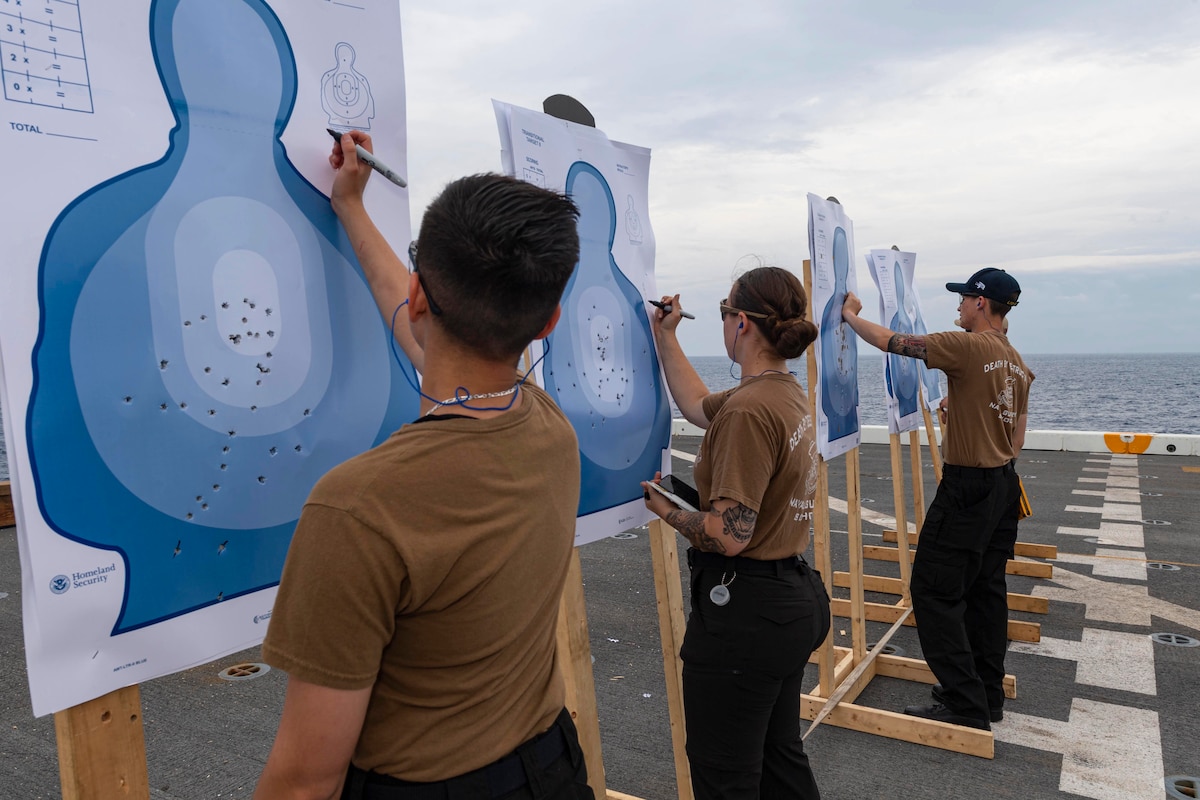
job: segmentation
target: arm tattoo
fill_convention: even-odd
[[[726,550],[724,545],[721,541],[710,536],[706,533],[704,524],[705,514],[701,512],[687,512],[680,510],[673,510],[667,514],[664,520],[686,538],[693,546],[702,551],[724,554]]]
[[[896,333],[888,340],[887,351],[896,354],[926,360],[927,354],[925,337],[916,335]]]
[[[723,528],[725,532],[740,544],[744,544],[750,540],[753,534],[758,514],[739,503],[722,513]]]

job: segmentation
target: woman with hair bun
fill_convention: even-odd
[[[800,356],[816,337],[818,328],[808,319],[808,298],[797,276],[779,267],[759,267],[740,275],[719,308],[727,353],[741,368],[741,382],[730,390],[711,394],[682,351],[675,334],[683,311],[678,295],[665,296],[652,324],[671,395],[686,419],[706,430],[693,471],[700,498],[700,512],[683,511],[657,492],[646,492],[646,505],[692,543],[687,554],[691,575],[691,611],[681,651],[688,755],[696,800],[743,798],[819,798],[819,792],[801,741],[799,709],[804,666],[830,629],[829,599],[819,574],[804,561],[812,522],[817,470],[815,438],[807,394],[787,368],[787,360]]]

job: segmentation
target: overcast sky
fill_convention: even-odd
[[[838,196],[855,224],[856,267],[869,316],[878,319],[878,301],[863,259],[869,249],[895,245],[917,253],[918,284],[930,330],[951,328],[957,299],[943,288],[984,266],[1000,266],[1019,278],[1023,301],[1010,315],[1013,342],[1026,353],[1200,352],[1200,4],[1195,0],[992,0],[980,3],[865,0],[858,2],[668,2],[510,3],[401,0],[409,121],[409,170],[414,227],[428,201],[447,181],[466,173],[499,169],[499,144],[491,98],[539,110],[545,96],[564,92],[584,102],[609,137],[652,149],[649,216],[657,241],[656,272],[660,291],[681,293],[683,305],[698,316],[680,329],[688,355],[723,354],[717,311],[742,258],[749,253],[800,273],[807,254],[806,193]]]

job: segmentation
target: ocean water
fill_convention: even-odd
[[[1056,355],[1027,355],[1024,360],[1035,376],[1030,395],[1028,429],[1187,434],[1200,435],[1200,353],[1188,354]],[[860,419],[864,425],[887,425],[882,353],[859,357]],[[723,357],[700,357],[690,359],[710,390],[730,388],[738,382],[730,374],[730,361]],[[807,367],[804,358],[788,363],[803,384],[807,385]]]
[[[1200,435],[1200,353],[1178,354],[1076,355],[1029,355],[1024,359],[1036,376],[1031,394],[1028,426],[1030,430],[1080,430],[1114,432],[1165,433]],[[864,425],[886,425],[882,355],[870,354],[859,358],[860,418]],[[697,357],[690,359],[707,386],[715,391],[735,386],[739,369],[723,357]],[[0,481],[9,479],[3,430],[0,426]],[[789,363],[803,384],[807,384],[804,358]]]

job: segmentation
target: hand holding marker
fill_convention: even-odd
[[[661,309],[666,314],[670,314],[673,309],[673,305],[654,300],[648,300],[649,303],[657,308]],[[680,313],[682,317],[689,319],[695,319],[695,316],[685,311],[681,311]]]
[[[375,156],[360,145],[356,143],[355,148],[357,156],[360,160],[392,182],[402,188],[407,186],[405,179],[393,171]],[[337,141],[341,142],[342,134],[332,129],[326,128],[327,132]]]

